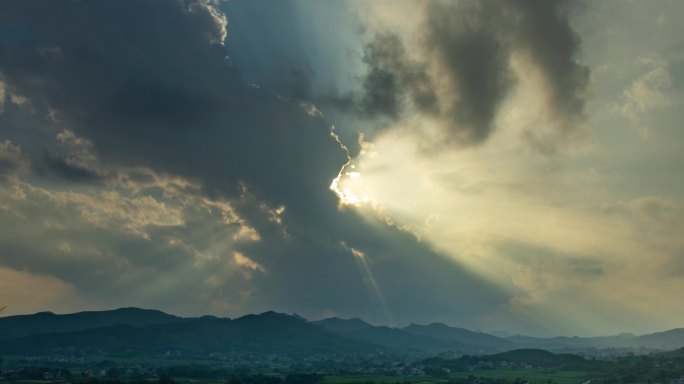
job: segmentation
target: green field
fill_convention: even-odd
[[[451,374],[449,378],[417,377],[395,376],[326,376],[322,384],[363,384],[371,382],[376,383],[402,383],[409,382],[415,384],[427,383],[434,384],[443,384],[447,383],[452,379],[458,379],[467,378],[471,375],[484,378],[493,379],[505,378],[509,381],[513,381],[518,378],[531,384],[542,384],[552,382],[558,384],[579,384],[585,382],[589,377],[586,373],[578,371],[563,371],[531,370],[488,370],[464,372],[459,372]]]
[[[409,382],[414,384],[427,383],[448,383],[449,379],[443,378],[417,377],[403,376],[391,376],[369,375],[351,375],[347,376],[326,376],[323,381],[323,384],[362,384],[370,382],[376,383],[402,383]]]
[[[586,373],[577,371],[560,371],[538,370],[484,370],[482,371],[474,371],[454,374],[453,377],[461,377],[466,378],[471,375],[478,377],[493,378],[491,379],[504,378],[513,380],[519,378],[532,384],[540,384],[547,383],[552,381],[558,384],[579,384],[585,382],[589,377]]]
[[[453,380],[466,379],[471,375],[479,378],[494,379],[506,379],[509,383],[518,379],[534,384],[554,383],[559,384],[580,384],[586,381],[589,376],[585,373],[577,371],[548,371],[532,370],[489,370],[453,373],[449,378],[421,377],[366,375],[332,376],[326,376],[321,384],[364,384],[368,383],[381,384],[409,383],[414,384],[446,384]],[[175,382],[179,384],[224,384],[226,380],[204,380],[175,378]],[[14,381],[15,384],[32,384],[45,383],[45,381],[27,380]],[[150,384],[157,384],[157,379],[150,379]],[[51,383],[67,383],[67,381],[54,381]],[[601,381],[593,380],[592,384],[597,384]]]

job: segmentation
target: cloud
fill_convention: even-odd
[[[514,305],[529,305],[548,300],[558,290],[599,279],[606,275],[606,261],[596,257],[572,254],[568,254],[552,248],[511,241],[505,241],[499,244],[501,257],[507,259],[502,263],[510,263],[507,269],[513,283],[521,291],[511,300]]]
[[[647,67],[646,72],[639,75],[622,93],[622,104],[617,106],[618,111],[625,117],[634,123],[641,125],[642,134],[648,138],[650,131],[650,127],[644,127],[644,117],[655,112],[662,111],[666,109],[672,105],[673,87],[674,83],[670,71],[670,63],[666,60],[658,56],[643,57],[639,60],[641,64]]]
[[[363,82],[363,97],[361,101],[361,112],[372,117],[378,115],[385,115],[394,119],[398,118],[401,111],[405,108],[406,98],[410,99],[417,110],[429,113],[435,113],[438,109],[437,100],[432,82],[426,71],[426,65],[409,59],[402,42],[397,35],[387,31],[377,33],[371,41],[365,46],[363,60],[368,67],[368,72]]]
[[[46,286],[79,298],[77,304],[56,299],[58,308],[140,305],[191,315],[210,313],[230,316],[273,309],[317,317],[325,313],[362,317],[380,323],[441,321],[468,327],[514,329],[518,332],[612,332],[618,327],[640,332],[660,324],[673,327],[682,314],[676,296],[661,293],[681,291],[682,206],[679,180],[676,113],[657,113],[677,85],[680,60],[660,49],[678,47],[678,23],[658,24],[655,34],[641,28],[648,6],[590,5],[597,14],[580,12],[576,2],[516,0],[395,2],[201,1],[197,0],[90,2],[24,0],[0,3],[0,76],[5,94],[0,120],[0,267],[27,276],[25,285]],[[584,61],[608,68],[595,78],[601,105],[626,106],[639,116],[657,118],[664,135],[647,146],[625,140],[621,118],[598,109],[584,121],[592,85]],[[550,158],[520,152],[520,144],[549,155],[569,147],[590,123],[601,140],[594,153]],[[644,57],[636,77],[630,63],[634,57]],[[337,174],[336,193],[328,189]],[[336,112],[333,101],[344,101]]]
[[[426,8],[425,35],[426,49],[439,64],[439,72],[445,76],[449,85],[448,104],[448,112],[451,122],[450,133],[455,140],[469,144],[476,144],[485,140],[493,129],[492,124],[498,107],[513,83],[508,65],[508,53],[499,28],[505,28],[501,6],[506,7],[508,3],[495,4],[494,2],[462,2],[451,4],[431,1]]]
[[[585,105],[590,95],[588,88],[590,71],[588,67],[579,63],[577,57],[580,52],[581,40],[570,24],[569,14],[572,10],[573,5],[565,0],[551,1],[528,0],[511,1],[514,10],[519,18],[516,22],[515,43],[516,49],[525,50],[533,59],[534,63],[544,75],[548,94],[547,104],[555,117],[559,120],[558,125],[561,130],[573,130],[586,117],[584,113]]]
[[[13,224],[0,237],[0,265],[43,277],[48,281],[59,281],[70,287],[70,295],[84,298],[76,304],[90,307],[131,305],[156,306],[163,302],[167,308],[187,313],[238,307],[244,299],[239,295],[222,294],[228,286],[250,290],[249,279],[233,261],[232,254],[241,244],[260,241],[259,234],[235,211],[240,200],[205,196],[199,182],[158,172],[142,167],[125,167],[102,163],[93,151],[93,143],[68,131],[62,131],[53,138],[58,144],[68,147],[64,157],[81,159],[91,168],[99,170],[102,175],[99,183],[80,184],[74,189],[74,180],[68,179],[58,183],[42,174],[29,172],[28,159],[23,157],[19,148],[8,141],[2,142],[3,153],[24,163],[24,172],[15,172],[0,185],[0,221]],[[169,302],[164,291],[190,294],[196,301],[182,304]],[[49,305],[42,302],[35,305],[46,305],[45,309],[74,308],[61,300]],[[15,305],[18,311],[34,307]],[[28,279],[38,287],[42,280]],[[35,236],[41,237],[41,242],[35,243]],[[161,286],[151,282],[161,280]]]
[[[3,83],[0,77],[0,113],[4,112],[4,105],[6,97],[7,91],[6,92],[4,81]]]
[[[145,169],[109,168],[106,173],[110,176],[103,184],[82,185],[76,190],[71,190],[70,184],[45,187],[33,184],[25,179],[15,179],[0,188],[0,221],[13,223],[11,229],[0,235],[1,265],[60,280],[70,285],[80,295],[89,297],[89,302],[110,306],[130,305],[151,306],[163,305],[170,310],[193,313],[210,310],[208,302],[233,308],[242,304],[242,298],[220,293],[232,287],[249,290],[248,280],[233,261],[232,254],[241,244],[259,241],[259,236],[234,209],[238,202],[204,197],[196,184],[176,177],[170,177]],[[169,303],[167,294],[184,292],[194,299],[187,303]],[[42,239],[40,243],[35,242],[36,235]]]
[[[217,8],[220,0],[199,0],[197,1],[189,2],[187,8],[188,12],[195,17],[203,20],[203,24],[210,26],[205,33],[207,40],[213,43],[217,43],[223,45],[227,35],[227,17]]]
[[[235,252],[233,255],[234,261],[238,267],[242,268],[242,273],[245,279],[250,280],[254,272],[266,273],[265,268],[258,263],[249,258],[243,254],[239,252]]]
[[[370,117],[385,116],[395,119],[400,116],[420,113],[429,117],[437,117],[443,126],[445,139],[457,145],[479,145],[486,141],[496,128],[496,118],[502,104],[523,77],[513,69],[512,60],[524,57],[524,72],[535,71],[539,73],[542,101],[547,111],[547,123],[555,128],[555,140],[563,140],[582,128],[585,118],[584,108],[589,96],[589,69],[577,61],[580,45],[580,39],[570,25],[569,16],[571,5],[563,1],[498,0],[446,2],[434,0],[426,2],[417,31],[417,42],[409,42],[410,50],[395,32],[379,31],[365,47],[363,60],[367,67],[359,99],[360,111]],[[526,135],[532,142],[541,140],[539,133],[530,131]]]
[[[76,136],[72,131],[64,130],[57,133],[56,137],[58,144],[58,149],[56,154],[44,153],[43,161],[36,166],[39,173],[45,176],[53,176],[75,182],[97,182],[101,181],[108,176],[102,166],[98,163],[93,143],[86,139]]]
[[[288,187],[291,199],[315,192],[320,185],[326,185],[345,156],[328,134],[328,127],[318,118],[311,118],[294,103],[280,100],[267,91],[242,83],[239,74],[226,58],[227,50],[215,41],[220,38],[221,21],[210,15],[211,5],[205,2],[171,2],[160,5],[155,2],[136,2],[107,5],[55,3],[32,11],[32,20],[23,19],[29,11],[28,5],[4,6],[3,19],[32,36],[7,46],[0,60],[2,73],[12,87],[35,105],[56,111],[59,126],[93,142],[97,152],[105,162],[140,163],[182,174],[189,174],[215,184],[208,188],[223,190],[243,181],[262,194],[282,193]],[[52,159],[53,168],[84,171],[73,157]],[[58,59],[44,57],[38,50],[45,46],[58,47],[61,53]],[[97,29],[86,23],[71,23],[73,17],[99,21]],[[119,27],[123,19],[129,23],[124,34]],[[230,152],[222,150],[226,145],[235,146]],[[269,199],[278,200],[283,197],[272,195]],[[44,17],[45,23],[34,22]]]
[[[629,205],[633,213],[639,220],[651,222],[658,222],[670,226],[677,224],[681,219],[684,212],[682,210],[680,204],[672,200],[655,196],[644,196],[631,201]]]
[[[213,3],[204,1],[130,1],[111,3],[53,2],[39,6],[32,2],[0,3],[0,23],[20,31],[15,38],[0,37],[0,72],[13,93],[25,98],[27,102],[6,109],[7,135],[24,147],[32,163],[47,163],[45,173],[36,165],[30,174],[1,190],[3,220],[17,223],[0,238],[0,264],[58,277],[92,298],[102,298],[112,305],[146,305],[193,314],[216,310],[228,315],[273,309],[315,316],[332,307],[340,314],[383,318],[364,288],[354,255],[339,246],[341,240],[366,253],[388,306],[398,321],[415,321],[430,313],[435,321],[442,313],[469,322],[478,314],[502,309],[508,295],[420,242],[411,235],[338,206],[337,196],[328,188],[348,156],[330,133],[330,124],[305,104],[243,80],[231,57],[239,57],[241,44],[221,43],[225,21]],[[97,178],[76,177],[87,171]],[[38,244],[31,240],[38,236],[45,240]]]
[[[0,183],[4,179],[16,176],[28,172],[29,161],[22,153],[21,148],[15,145],[10,140],[0,141]]]

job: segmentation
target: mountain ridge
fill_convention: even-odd
[[[343,319],[334,317],[315,321],[310,321],[296,314],[287,314],[270,311],[246,315],[232,319],[208,315],[193,318],[171,315],[158,310],[127,307],[103,311],[86,311],[67,314],[55,314],[50,312],[0,317],[0,354],[40,354],[63,353],[76,350],[109,354],[134,353],[162,353],[169,350],[176,350],[187,354],[228,353],[342,354],[375,353],[413,354],[426,356],[445,353],[452,355],[501,353],[517,349],[542,349],[550,351],[583,351],[614,348],[630,349],[673,350],[684,346],[684,327],[643,335],[624,334],[598,337],[561,337],[543,338],[517,335],[508,337],[502,337],[452,326],[443,323],[411,324],[402,328],[371,324],[359,318]]]

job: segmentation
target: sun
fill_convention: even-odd
[[[356,170],[356,166],[351,157],[348,148],[340,139],[335,131],[335,127],[331,125],[330,134],[332,138],[336,141],[345,152],[347,159],[340,169],[337,175],[332,181],[329,187],[338,197],[340,207],[349,206],[354,206],[359,207],[371,203],[373,200],[370,193],[362,192],[354,192],[364,190],[362,174]]]

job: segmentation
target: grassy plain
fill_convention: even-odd
[[[589,379],[589,375],[584,372],[575,371],[538,370],[532,369],[520,369],[516,370],[487,370],[452,373],[448,378],[420,377],[376,376],[371,375],[365,376],[358,376],[354,375],[346,376],[326,376],[322,384],[365,384],[371,382],[377,384],[412,383],[413,384],[445,384],[454,379],[466,379],[472,375],[476,377],[490,379],[505,379],[509,381],[520,379],[531,384],[543,384],[547,383],[564,384],[581,384]],[[592,381],[593,384],[599,384],[595,381]]]

